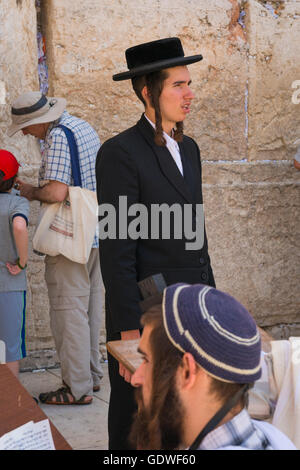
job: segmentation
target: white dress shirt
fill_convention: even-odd
[[[163,135],[166,140],[166,145],[174,160],[182,176],[183,176],[183,170],[182,161],[181,159],[179,147],[177,142],[165,132],[163,130]],[[152,126],[155,130],[155,126],[153,122],[144,114],[144,115],[148,121]]]

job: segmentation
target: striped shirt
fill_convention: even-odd
[[[205,437],[200,445],[199,450],[221,450],[225,447],[232,446],[252,450],[272,450],[271,444],[261,430],[256,427],[254,422],[251,419],[246,409],[243,409],[240,413],[235,416],[229,421],[213,430]]]
[[[65,134],[63,130],[57,126],[61,124],[73,131],[78,148],[82,187],[96,192],[96,180],[95,167],[97,154],[100,147],[100,140],[98,135],[91,125],[84,121],[64,111],[60,118],[50,124],[46,136],[42,153],[42,160],[39,175],[39,185],[48,180],[52,180],[61,182],[70,186],[74,184],[71,167],[71,160],[68,142]],[[96,234],[92,247],[98,247],[98,238]]]

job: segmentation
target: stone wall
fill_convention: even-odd
[[[112,74],[126,70],[124,50],[132,45],[168,36],[180,36],[186,55],[202,53],[204,60],[189,67],[196,97],[190,114],[185,123],[186,133],[196,139],[201,149],[205,211],[210,253],[218,287],[232,294],[245,304],[261,325],[279,338],[300,334],[299,291],[299,175],[292,165],[296,139],[300,137],[300,105],[292,104],[292,83],[300,79],[300,1],[176,0],[101,0],[63,0],[43,0],[42,5],[42,26],[46,39],[46,53],[49,71],[49,96],[64,96],[68,102],[68,111],[90,122],[99,133],[102,142],[135,123],[143,110],[131,89],[130,82],[112,82]],[[19,136],[10,141],[3,134],[9,117],[9,101],[25,88],[37,88],[34,1],[1,1],[1,15],[6,29],[4,57],[9,70],[1,69],[0,80],[4,80],[7,88],[6,104],[1,108],[0,131],[1,144],[20,151],[29,178],[36,179],[39,156],[33,140]],[[45,350],[51,363],[53,345],[48,322],[48,303],[43,280],[43,264],[32,255],[29,270],[30,309],[28,319],[28,341],[31,352]],[[34,207],[31,225],[35,219]],[[12,19],[18,23],[13,28]]]
[[[93,123],[103,141],[135,123],[142,110],[128,82],[112,82],[111,74],[126,70],[124,50],[132,45],[168,36],[180,36],[186,54],[202,53],[204,60],[189,67],[196,96],[191,113],[186,122],[186,133],[197,139],[202,154],[205,210],[210,252],[218,287],[234,295],[248,307],[260,324],[276,334],[299,334],[300,317],[298,288],[299,282],[299,175],[291,164],[295,150],[294,142],[300,135],[300,105],[292,104],[292,82],[300,78],[299,50],[300,46],[300,1],[280,2],[221,0],[186,0],[130,1],[88,0],[82,7],[80,2],[52,0],[45,2],[45,20],[51,93],[67,97],[70,111]]]
[[[23,92],[39,89],[39,83],[37,67],[36,12],[34,0],[0,0],[0,85],[1,89],[0,108],[0,148],[4,148],[12,152],[20,162],[22,166],[19,172],[20,176],[29,182],[36,183],[38,170],[40,163],[40,147],[35,138],[29,136],[24,137],[20,131],[11,138],[8,137],[6,131],[11,122],[10,115],[11,103]],[[26,330],[27,344],[29,351],[49,346],[53,347],[53,341],[49,330],[48,309],[48,299],[45,285],[43,279],[43,264],[32,252],[32,247],[30,242],[30,259],[28,269],[27,315]],[[38,210],[38,203],[32,203],[29,224],[30,239],[32,239]]]

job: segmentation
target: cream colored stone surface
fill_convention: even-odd
[[[177,36],[181,38],[186,55],[202,53],[204,60],[189,67],[195,97],[192,111],[185,124],[186,133],[196,139],[200,147],[203,164],[203,188],[207,229],[210,253],[218,287],[232,294],[245,304],[262,325],[276,332],[277,337],[299,331],[300,316],[299,309],[299,173],[292,167],[292,158],[295,152],[295,140],[300,138],[300,104],[292,103],[293,83],[300,81],[300,1],[184,0],[101,0],[63,0],[43,0],[42,5],[50,84],[49,95],[64,96],[68,102],[68,111],[90,122],[98,132],[102,142],[135,123],[143,110],[132,91],[130,81],[112,82],[112,74],[127,70],[124,52],[130,46],[168,36]],[[10,103],[20,92],[38,88],[36,38],[36,14],[33,0],[0,0],[0,146],[13,151],[23,164],[22,173],[30,182],[36,182],[40,158],[39,148],[34,139],[19,134],[10,140],[5,133],[9,121]],[[43,264],[30,248],[27,334],[29,350],[36,354],[35,362],[41,366],[43,360],[54,363],[57,359],[49,326],[47,293],[43,277]],[[38,203],[31,204],[30,233],[32,237],[38,212]],[[103,320],[101,351],[105,341]]]
[[[130,81],[120,82],[112,82],[112,75],[127,69],[124,50],[136,44],[170,36],[179,36],[182,41],[186,56],[201,53],[204,57],[203,61],[190,66],[194,92],[196,96],[192,114],[187,125],[188,132],[198,140],[201,139],[202,148],[206,158],[211,160],[244,158],[246,150],[245,127],[245,99],[247,63],[246,58],[246,41],[241,32],[242,28],[233,15],[233,3],[227,0],[213,0],[209,2],[202,0],[175,1],[163,0],[154,2],[150,0],[139,2],[133,0],[103,1],[88,0],[83,4],[69,0],[62,2],[58,0],[46,1],[45,15],[48,57],[51,71],[50,78],[51,93],[63,96],[68,100],[69,110],[92,123],[100,134],[101,139],[105,140],[136,122],[142,110],[132,90]]]
[[[25,139],[20,133],[16,134],[13,138],[9,138],[6,133],[7,128],[10,123],[10,112],[11,104],[17,97],[20,94],[31,89],[38,89],[37,58],[36,31],[36,17],[35,4],[34,0],[24,0],[17,5],[16,0],[0,0],[0,79],[2,91],[2,98],[0,104],[0,145],[5,148],[13,152],[23,165],[23,169],[30,166],[30,171],[34,173],[34,168],[39,165],[40,157],[40,153],[34,138]]]
[[[6,131],[11,122],[10,114],[11,104],[21,93],[31,90],[39,90],[37,67],[36,13],[34,0],[25,0],[17,2],[13,0],[0,0],[0,81],[2,92],[0,103],[0,147],[12,151],[22,165],[19,174],[24,180],[36,184],[41,155],[39,145],[34,137],[24,137],[20,131],[11,138],[8,137]],[[26,335],[28,351],[45,347],[54,347],[49,328],[48,311],[48,300],[45,285],[43,279],[43,262],[32,253],[32,247],[30,241],[30,253],[27,272],[28,278]],[[32,203],[29,224],[30,239],[32,239],[38,210],[38,203]]]
[[[300,80],[300,1],[265,2],[251,0],[247,8],[247,22],[249,49],[249,154],[250,160],[267,159],[291,159],[295,153],[295,140],[300,138],[300,105],[293,104],[292,97],[296,90],[292,86],[294,82]]]
[[[299,234],[299,214],[300,210],[299,179],[290,162],[281,162],[267,163],[255,162],[246,164],[242,163],[215,164],[207,163],[203,165],[204,203],[209,245],[217,287],[232,295],[242,302],[256,318],[261,326],[268,326],[284,323],[299,322],[300,301],[299,294],[300,241]]]
[[[297,216],[299,209],[299,175],[292,166],[293,146],[300,129],[299,107],[292,103],[292,81],[300,78],[299,61],[299,2],[280,2],[221,0],[206,1],[200,0],[173,1],[163,0],[138,2],[121,0],[117,2],[87,0],[83,8],[79,2],[51,0],[46,2],[45,17],[51,93],[67,97],[70,111],[88,120],[98,131],[103,141],[134,124],[143,110],[131,89],[130,81],[112,82],[112,74],[127,70],[124,53],[125,49],[136,44],[168,36],[180,36],[186,55],[202,53],[204,60],[189,67],[195,98],[192,111],[185,124],[187,134],[195,138],[201,147],[206,219],[210,250],[218,286],[234,295],[246,305],[263,326],[299,321],[298,285],[299,273],[299,225]]]

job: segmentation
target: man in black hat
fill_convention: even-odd
[[[107,341],[139,338],[141,310],[139,303],[141,298],[137,282],[161,272],[168,286],[177,282],[200,283],[215,286],[209,255],[203,219],[200,229],[203,235],[201,244],[197,238],[200,217],[198,209],[202,206],[201,165],[199,149],[194,140],[183,135],[183,122],[188,114],[194,97],[190,87],[191,80],[187,65],[202,60],[202,55],[185,57],[180,40],[176,38],[168,38],[132,47],[125,52],[129,71],[114,75],[114,81],[131,79],[135,93],[145,106],[145,112],[136,125],[105,142],[98,153],[96,167],[98,204],[110,204],[116,211],[116,234],[108,232],[106,237],[100,235],[100,253],[101,267],[106,293],[106,319]],[[111,391],[108,422],[109,428],[109,449],[129,449],[128,438],[135,405],[133,389],[129,383],[131,375],[108,354]],[[146,218],[141,218],[140,236],[132,236],[133,211],[137,204],[146,210]],[[191,209],[191,227],[186,227],[187,218],[177,219],[175,210]],[[152,217],[154,207],[162,208],[159,230]],[[167,237],[163,225],[166,221],[166,205],[169,209],[169,232]],[[119,202],[126,197],[128,211],[125,215],[123,205]],[[124,233],[124,216],[128,232]],[[191,244],[191,232],[196,240]],[[148,227],[148,237],[143,229]]]

